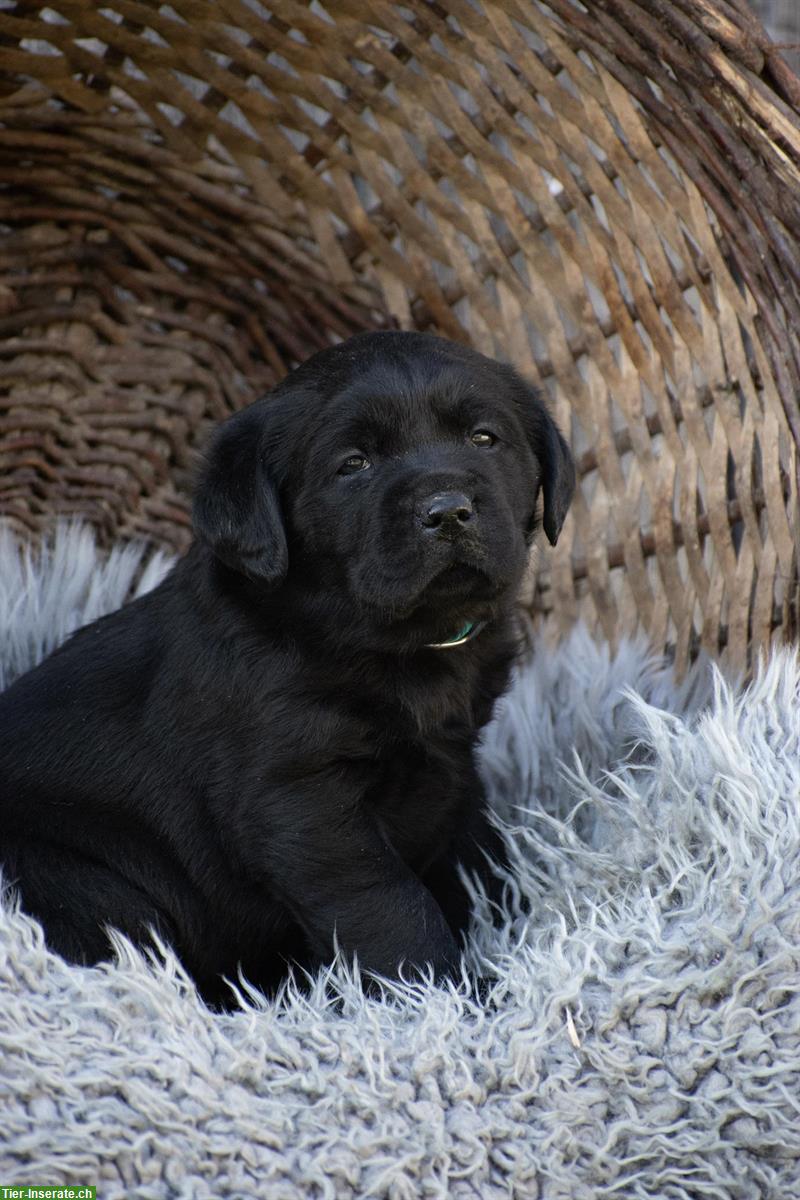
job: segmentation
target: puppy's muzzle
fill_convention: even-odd
[[[473,503],[464,492],[450,491],[432,494],[422,499],[416,506],[417,519],[426,535],[452,538],[457,536],[475,521],[476,515]]]

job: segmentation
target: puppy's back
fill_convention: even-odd
[[[40,665],[15,681],[0,697],[0,810],[4,836],[20,822],[28,834],[38,827],[46,834],[69,818],[69,807],[94,795],[103,804],[118,787],[120,775],[136,743],[136,735],[163,653],[163,635],[158,590],[77,631]]]

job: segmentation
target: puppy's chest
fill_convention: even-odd
[[[480,784],[474,766],[470,736],[465,732],[460,736],[435,740],[427,744],[398,741],[386,747],[378,758],[375,781],[365,796],[365,802],[371,809],[383,833],[400,856],[416,871],[422,871],[446,850],[467,810],[480,799]]]

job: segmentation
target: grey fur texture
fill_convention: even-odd
[[[388,988],[382,1000],[368,999],[340,963],[305,996],[289,985],[277,1002],[265,1003],[238,980],[242,1010],[222,1017],[205,1010],[167,949],[161,961],[147,961],[121,940],[118,962],[93,969],[69,967],[45,950],[39,928],[6,897],[0,919],[0,1184],[93,1183],[101,1200],[228,1197],[531,1200],[789,1200],[800,1193],[800,665],[793,651],[776,652],[745,691],[703,666],[681,690],[641,644],[624,644],[615,655],[579,630],[555,652],[540,645],[519,672],[486,737],[482,766],[497,810],[506,822],[513,855],[504,923],[495,929],[480,898],[466,965],[495,981],[482,1005],[462,989]],[[121,603],[144,561],[140,548],[100,557],[87,530],[64,528],[42,559],[19,551],[9,536],[0,545],[0,666],[6,683],[80,623]],[[152,585],[167,563],[159,557],[139,587]]]

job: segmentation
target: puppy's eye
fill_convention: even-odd
[[[473,444],[478,447],[488,447],[494,445],[497,439],[493,433],[483,429],[473,432],[470,439]]]
[[[339,474],[346,475],[353,474],[368,469],[371,465],[370,461],[364,455],[358,454],[354,454],[347,457],[339,467]]]

